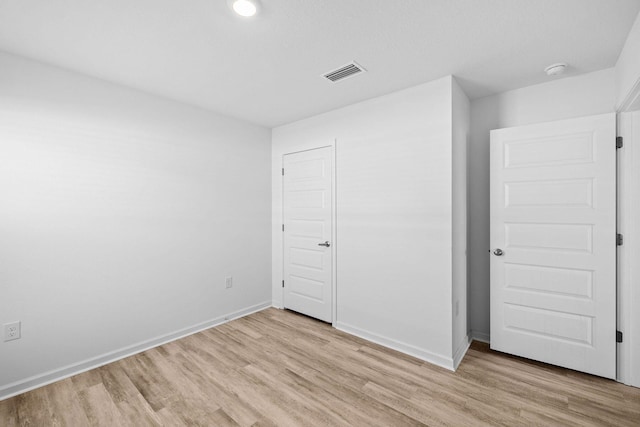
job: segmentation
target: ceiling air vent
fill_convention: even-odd
[[[338,69],[329,72],[323,75],[323,77],[333,82],[336,82],[347,78],[361,73],[366,71],[365,69],[354,61]]]

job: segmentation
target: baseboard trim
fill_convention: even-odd
[[[228,322],[235,319],[263,310],[272,306],[272,301],[268,301],[233,312],[215,318],[183,329],[110,352],[88,359],[8,384],[0,388],[0,401],[52,383],[113,362],[167,343]]]
[[[454,371],[454,366],[453,359],[442,355],[425,350],[415,346],[373,333],[338,321],[335,325],[336,329],[372,342],[415,357],[438,366]]]
[[[478,331],[474,331],[472,330],[470,334],[470,337],[473,342],[473,340],[485,343],[490,344],[490,335],[487,333]]]
[[[459,366],[467,352],[470,346],[472,341],[468,335],[465,335],[456,348],[453,359],[453,365],[455,371]]]

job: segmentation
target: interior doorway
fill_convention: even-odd
[[[333,229],[333,152],[331,146],[283,155],[283,271],[283,297],[284,307],[327,322],[332,322],[333,294],[333,257],[334,245],[332,241]]]

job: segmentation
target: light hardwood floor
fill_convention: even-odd
[[[474,343],[455,374],[446,370],[338,331],[323,323],[286,311],[268,309],[249,316],[0,402],[0,426],[28,425],[33,426],[63,425],[74,426],[102,425],[106,426],[187,425],[225,426],[230,425],[342,425],[365,426],[444,425],[460,426],[495,425],[513,426],[526,425],[591,425],[640,426],[640,390],[611,381],[490,351],[485,344]]]

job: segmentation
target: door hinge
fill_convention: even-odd
[[[285,281],[283,280],[282,280],[282,285],[283,289],[285,285]]]
[[[282,229],[283,233],[285,230],[285,226],[286,225],[282,224]]]
[[[619,149],[623,147],[623,137],[619,136],[617,137],[616,138],[616,148]]]
[[[617,236],[616,240],[617,246],[622,246],[624,242],[623,235],[621,234],[617,234]]]
[[[623,341],[623,333],[620,331],[616,331],[616,342],[618,343],[622,343]]]
[[[285,170],[286,169],[282,168],[282,176],[286,175],[285,174]]]

